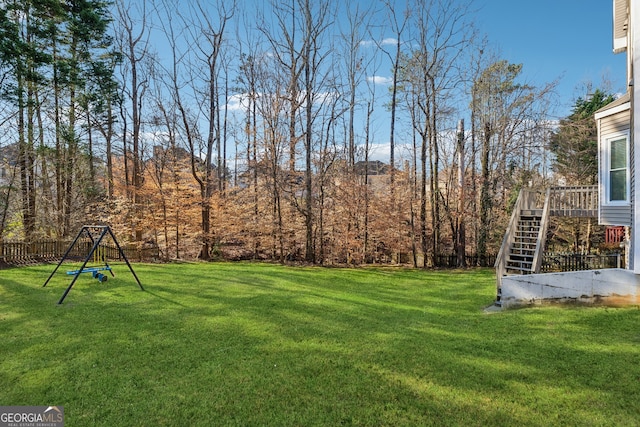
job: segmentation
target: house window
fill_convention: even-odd
[[[628,203],[629,199],[629,146],[628,142],[629,138],[628,134],[623,134],[607,139],[607,152],[608,156],[607,167],[607,183],[606,187],[607,197],[607,202],[611,204],[624,203]]]

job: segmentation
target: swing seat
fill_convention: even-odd
[[[94,272],[93,273],[93,278],[96,278],[100,283],[106,282],[108,277],[105,275],[96,271]]]

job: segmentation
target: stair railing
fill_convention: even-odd
[[[540,227],[538,233],[534,255],[532,263],[532,272],[538,274],[541,270],[542,264],[547,232],[549,223],[551,199],[551,189],[547,189],[546,192],[544,204],[542,211],[542,215]]]

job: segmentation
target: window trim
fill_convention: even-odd
[[[604,166],[603,170],[604,198],[603,205],[610,206],[630,206],[630,189],[631,185],[630,176],[630,132],[628,131],[619,132],[605,135],[603,139],[604,141]],[[625,142],[626,156],[626,189],[625,200],[611,200],[610,176],[611,172],[611,144],[613,141],[617,141],[624,138]]]

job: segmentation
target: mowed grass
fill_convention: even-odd
[[[117,277],[100,284],[88,275],[81,277],[60,307],[56,303],[71,280],[61,270],[44,289],[42,285],[54,266],[39,266],[0,271],[0,405],[63,405],[67,426],[290,426],[361,425],[365,426],[470,425],[538,426],[559,425],[638,425],[640,421],[640,311],[636,308],[541,307],[488,314],[482,310],[494,299],[495,284],[492,270],[428,271],[401,269],[342,269],[296,268],[263,264],[200,263],[168,265],[133,265],[146,290],[141,292],[125,265],[113,265]]]

